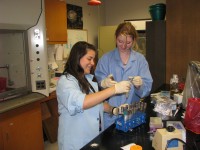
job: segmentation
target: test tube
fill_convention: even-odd
[[[146,111],[147,103],[145,101],[144,106],[144,111]]]
[[[143,112],[144,110],[144,103],[142,102],[140,102],[140,111]]]
[[[126,107],[123,107],[123,110],[124,122],[127,122],[128,118],[128,106],[124,106]]]
[[[128,79],[129,82],[130,80],[130,84],[131,83],[134,77],[133,76],[129,76]],[[127,92],[126,95],[126,100],[129,96],[129,92]]]

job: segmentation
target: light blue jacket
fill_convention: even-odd
[[[103,105],[102,103],[95,106],[89,109],[85,110],[81,109],[83,108],[83,104],[86,94],[82,92],[79,86],[78,82],[76,78],[70,75],[70,76],[66,78],[66,76],[62,75],[59,80],[57,84],[56,95],[57,93],[58,107],[59,116],[58,139],[58,144],[59,150],[78,150],[82,147],[89,142],[99,134],[99,114],[101,114],[101,119],[103,122]],[[93,77],[93,75],[86,75],[86,77],[95,90],[96,91],[98,91],[98,88],[97,83],[92,81]],[[92,94],[92,89],[91,92]]]
[[[141,76],[143,81],[143,85],[141,86],[139,90],[135,89],[133,85],[131,87],[128,98],[127,99],[125,94],[123,94],[113,96],[108,100],[109,104],[113,106],[118,107],[122,104],[126,103],[130,104],[135,101],[139,101],[140,98],[143,98],[149,95],[152,87],[152,84],[153,80],[150,72],[148,63],[143,55],[133,50],[131,50],[131,52],[129,60],[126,66],[124,67],[120,58],[119,52],[117,48],[114,49],[114,50],[102,56],[98,62],[95,72],[95,76],[97,79],[100,86],[101,81],[106,78],[109,74],[113,74],[115,81],[119,82],[124,80],[128,80],[129,75],[130,76]],[[113,116],[107,113],[104,113],[104,128],[106,128],[115,122],[116,117],[118,116]]]

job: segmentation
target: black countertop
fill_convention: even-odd
[[[150,117],[155,117],[157,113],[153,111],[154,105],[150,103],[150,97],[148,97],[144,100],[147,102],[146,117],[146,123],[139,126],[135,128],[131,131],[125,132],[118,130],[115,128],[115,124],[112,125],[95,138],[83,147],[81,150],[121,150],[121,147],[131,143],[134,143],[138,145],[142,146],[143,150],[155,150],[152,146],[152,135],[148,133],[149,131],[149,123]],[[187,143],[190,143],[194,148],[194,139],[196,140],[200,136],[188,131],[186,133],[186,139]],[[170,116],[169,121],[183,121],[181,117],[183,111],[182,109],[177,113],[176,117],[171,117]],[[166,126],[166,121],[163,121],[163,124],[165,128]],[[199,142],[197,146],[199,149],[196,150],[200,150],[200,144]],[[97,145],[96,147],[93,147],[92,144]],[[189,148],[186,149],[189,150]],[[192,149],[195,150],[195,149],[196,148]]]

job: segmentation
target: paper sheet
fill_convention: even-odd
[[[51,62],[55,62],[55,56],[54,58],[55,54],[55,50],[54,46],[49,45],[47,49],[48,49],[48,62],[50,63]]]
[[[70,50],[71,49],[68,49],[66,44],[63,44],[64,53],[63,56],[66,60],[69,56]]]
[[[63,56],[64,50],[62,45],[60,44],[59,44],[56,50],[56,60],[63,60]]]
[[[51,45],[48,45],[48,65],[51,65],[51,69],[57,69],[58,67],[58,66],[55,60],[55,47]]]
[[[53,70],[58,68],[58,66],[56,62],[52,62],[51,65],[52,63],[52,68]]]

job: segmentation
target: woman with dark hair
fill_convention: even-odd
[[[58,103],[59,118],[58,137],[58,142],[59,150],[78,150],[90,141],[100,133],[103,127],[103,111],[111,113],[112,111],[110,106],[103,105],[103,101],[109,97],[114,95],[128,92],[130,88],[130,83],[127,81],[123,81],[116,84],[102,91],[98,92],[98,85],[96,81],[95,83],[94,76],[90,73],[95,65],[94,61],[96,56],[97,52],[96,48],[92,45],[86,42],[80,41],[75,44],[72,48],[63,74],[60,78],[58,82],[56,91]]]

